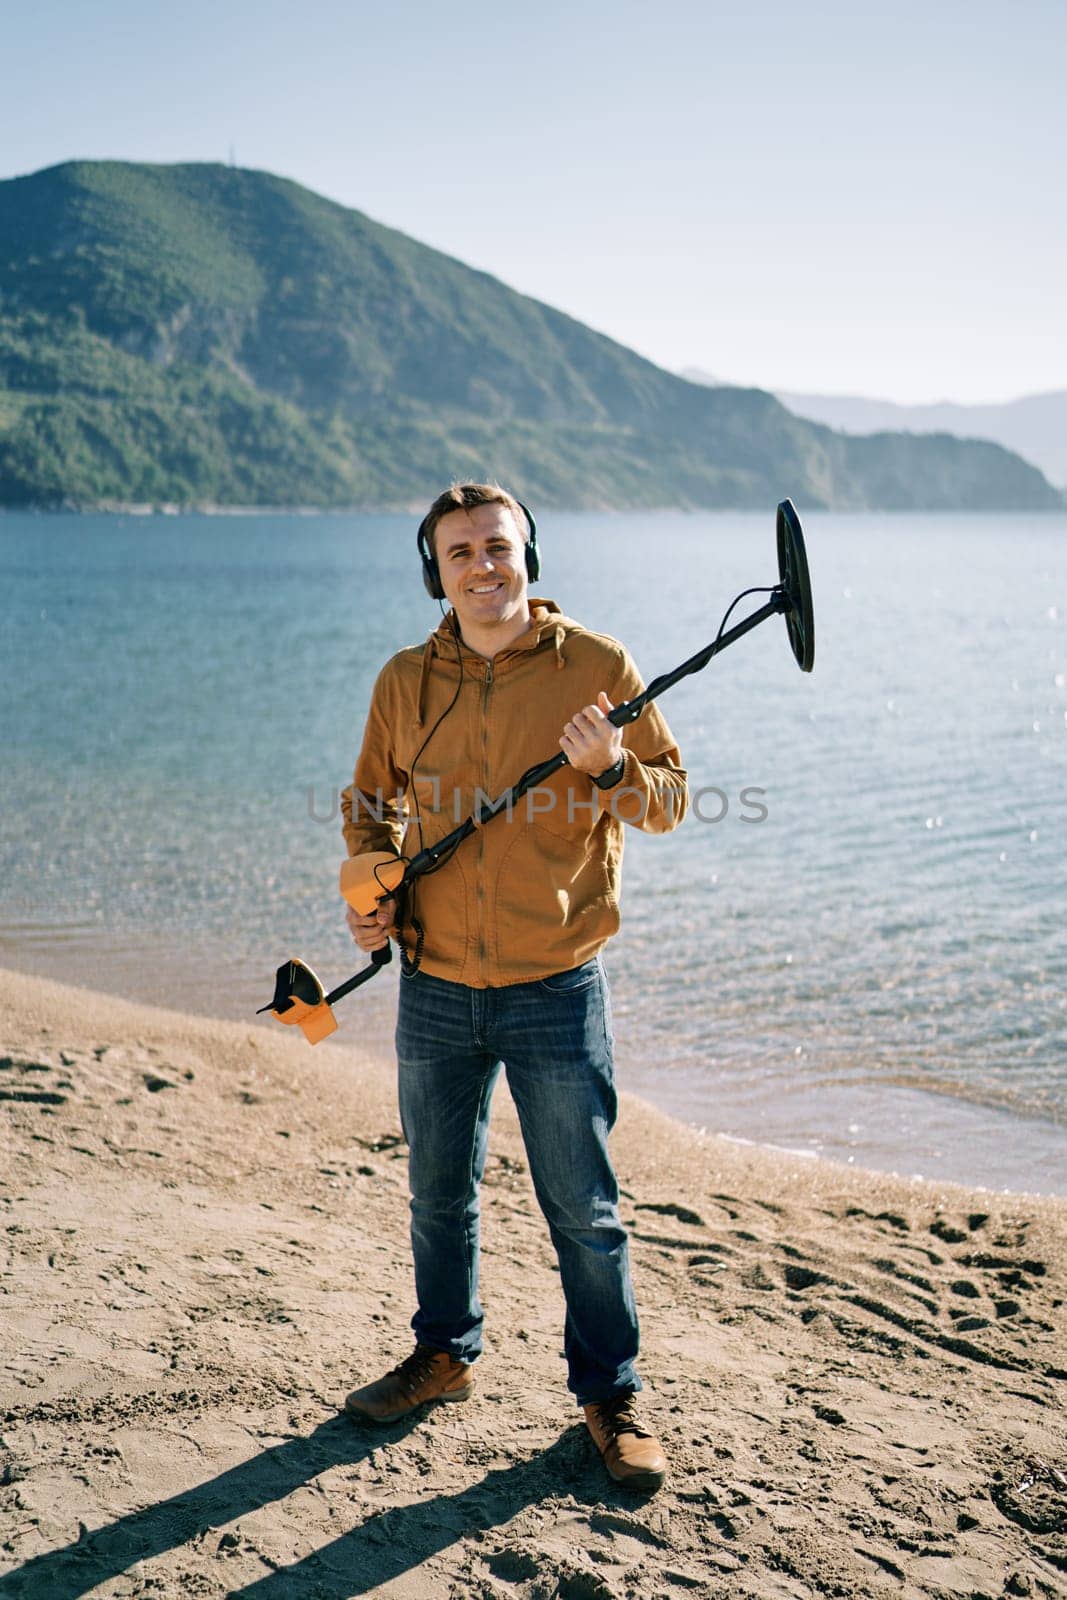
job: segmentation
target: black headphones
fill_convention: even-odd
[[[422,573],[424,585],[431,598],[439,600],[444,599],[445,595],[436,558],[429,548],[426,527],[430,514],[420,524],[417,536],[417,544],[422,562]],[[516,501],[525,516],[528,530],[524,546],[524,557],[527,576],[530,581],[536,581],[540,574],[540,561],[535,520],[527,506],[520,501]]]

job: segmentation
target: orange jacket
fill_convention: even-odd
[[[457,641],[447,617],[424,645],[403,649],[386,664],[376,682],[352,785],[342,796],[343,831],[349,855],[384,849],[409,857],[447,835],[485,799],[496,799],[528,769],[556,754],[565,721],[604,690],[616,706],[645,687],[624,646],[563,616],[554,602],[531,599],[532,627],[490,662]],[[687,805],[687,781],[671,732],[654,703],[623,731],[625,766],[619,785],[601,792],[589,776],[566,766],[463,842],[442,867],[418,879],[408,906],[425,931],[422,967],[429,974],[478,988],[529,981],[571,968],[593,957],[617,930],[624,820],[652,833],[667,832],[681,820]],[[410,953],[414,936],[406,920],[403,940]]]

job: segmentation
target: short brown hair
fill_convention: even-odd
[[[500,504],[509,510],[524,543],[528,541],[528,525],[519,503],[499,485],[494,483],[465,483],[452,485],[435,499],[423,522],[424,534],[429,551],[436,557],[434,538],[437,525],[444,516],[456,510],[471,510],[479,506]]]

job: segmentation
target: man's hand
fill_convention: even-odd
[[[370,953],[384,947],[390,935],[396,932],[394,921],[396,909],[396,900],[390,897],[382,901],[375,912],[362,916],[349,906],[346,915],[346,921],[354,940],[361,950]]]
[[[600,691],[597,704],[584,707],[566,725],[559,742],[572,768],[596,777],[615,766],[623,754],[622,732],[607,720],[607,714],[614,708],[606,693]]]

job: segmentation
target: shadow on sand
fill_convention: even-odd
[[[469,1488],[376,1513],[306,1557],[228,1593],[231,1600],[349,1600],[403,1574],[472,1532],[504,1524],[527,1506],[550,1495],[568,1491],[599,1504],[616,1502],[616,1493],[600,1478],[600,1463],[590,1463],[586,1429],[572,1426],[547,1450],[528,1460],[493,1470]],[[405,1437],[418,1426],[418,1417],[373,1434],[342,1417],[329,1419],[309,1435],[280,1444],[192,1489],[83,1535],[77,1542],[37,1556],[0,1578],[0,1596],[16,1600],[74,1600],[126,1570],[278,1501],[331,1467],[358,1463],[383,1446]]]

